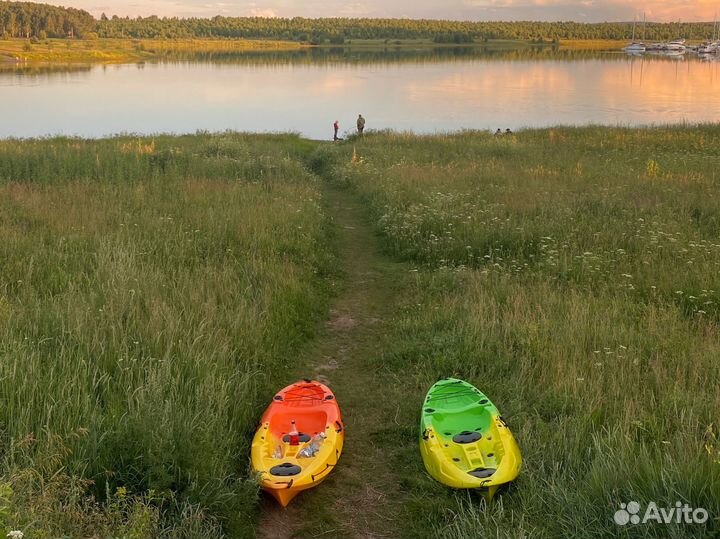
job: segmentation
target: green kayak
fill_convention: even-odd
[[[426,469],[430,475],[442,484],[459,489],[479,489],[489,500],[493,497],[499,486],[513,481],[519,474],[522,459],[517,443],[494,404],[479,390],[467,382],[452,378],[439,381],[431,388],[425,400],[421,418],[421,428],[420,449]]]

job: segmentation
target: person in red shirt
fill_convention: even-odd
[[[339,122],[337,119],[333,125],[334,129],[334,141],[338,141],[339,139],[338,134],[340,126]]]

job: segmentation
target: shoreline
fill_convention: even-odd
[[[13,38],[0,41],[0,65],[78,64],[118,64],[154,60],[190,53],[242,53],[266,51],[330,50],[335,49],[361,50],[408,49],[490,48],[495,49],[532,48],[555,48],[563,50],[606,50],[620,48],[623,42],[590,40],[561,41],[557,43],[499,39],[473,43],[436,43],[430,40],[354,40],[340,44],[314,44],[299,42],[264,40],[228,39],[104,39],[82,40],[58,39],[32,40]]]
[[[74,40],[64,39],[29,40],[22,39],[0,40],[0,59],[5,58],[9,64],[21,65],[54,64],[118,64],[157,59],[175,54],[190,53],[223,53],[261,51],[292,51],[304,48],[303,44],[280,41],[258,40],[180,39],[175,40],[115,39]]]
[[[291,131],[246,131],[231,129],[224,130],[184,132],[130,133],[121,132],[110,134],[91,136],[64,134],[51,134],[26,137],[0,137],[0,143],[14,142],[33,143],[58,141],[97,142],[123,140],[182,139],[203,136],[213,136],[236,135],[262,138],[266,137],[275,138],[290,137],[306,142],[333,145],[358,139],[356,135],[352,134],[336,142],[330,138],[318,138]],[[514,129],[511,136],[538,133],[548,133],[552,131],[567,130],[580,132],[596,130],[607,131],[634,131],[681,130],[686,131],[719,127],[719,122],[675,123],[632,125],[593,124],[582,125],[562,124],[547,126],[526,127]],[[427,132],[407,130],[400,131],[384,129],[366,132],[364,137],[393,136],[430,140],[449,137],[486,135],[491,138],[495,137],[493,129],[481,128],[473,128],[431,133]]]

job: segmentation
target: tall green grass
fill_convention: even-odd
[[[67,139],[0,141],[0,420],[3,461],[0,483],[0,529],[22,529],[28,537],[251,537],[257,490],[248,470],[248,442],[271,387],[284,382],[297,345],[310,337],[327,304],[323,278],[331,263],[318,182],[299,161],[309,145],[297,137],[225,135],[133,139],[125,137],[94,141]]]
[[[335,149],[341,164],[334,169],[335,180],[351,186],[365,199],[387,252],[414,265],[418,269],[404,308],[393,323],[386,351],[375,366],[408,385],[398,416],[400,424],[414,427],[387,433],[388,450],[394,451],[409,494],[404,530],[406,537],[586,537],[715,537],[720,533],[720,395],[720,309],[720,201],[719,197],[720,127],[706,126],[656,129],[566,128],[531,131],[500,139],[477,132],[427,138],[391,133],[372,135]],[[426,389],[438,378],[453,375],[469,379],[494,399],[517,436],[525,461],[521,478],[487,508],[478,497],[452,493],[428,479],[417,456],[416,418]],[[613,521],[614,512],[630,500],[672,508],[678,501],[709,510],[712,519],[705,525],[646,525],[619,527]]]
[[[248,442],[267,395],[284,382],[298,345],[311,337],[326,308],[325,278],[333,263],[318,176],[350,186],[365,201],[386,253],[413,266],[395,318],[387,321],[385,353],[368,365],[402,386],[396,418],[375,433],[384,453],[397,461],[398,474],[408,494],[400,532],[406,537],[648,538],[718,537],[720,510],[720,308],[720,211],[719,202],[720,127],[637,129],[598,128],[537,130],[498,139],[478,132],[428,138],[388,133],[321,147],[293,136],[207,135],[180,137],[0,141],[0,528],[25,530],[26,537],[214,538],[252,536],[257,489],[248,472]],[[488,506],[474,494],[450,492],[425,475],[417,448],[418,411],[427,388],[440,376],[466,377],[493,398],[518,438],[526,462],[520,479]],[[712,520],[704,526],[618,526],[611,520],[620,503],[632,501],[672,506],[678,501],[708,509]]]

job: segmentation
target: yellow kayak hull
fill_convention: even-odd
[[[458,489],[477,489],[490,501],[500,486],[511,482],[518,477],[522,462],[520,450],[511,432],[493,404],[484,394],[466,382],[454,379],[446,379],[433,386],[424,404],[421,423],[420,451],[427,471],[437,481],[447,486]]]
[[[332,471],[339,461],[344,442],[344,430],[338,406],[332,393],[325,385],[315,382],[301,382],[287,387],[276,395],[272,403],[265,413],[253,440],[251,454],[251,463],[261,488],[273,497],[282,507],[286,507],[299,493],[319,485]],[[295,421],[302,438],[301,444],[294,446],[290,445],[288,433],[291,427],[291,421]],[[317,453],[309,458],[300,455],[322,433],[324,437]]]

